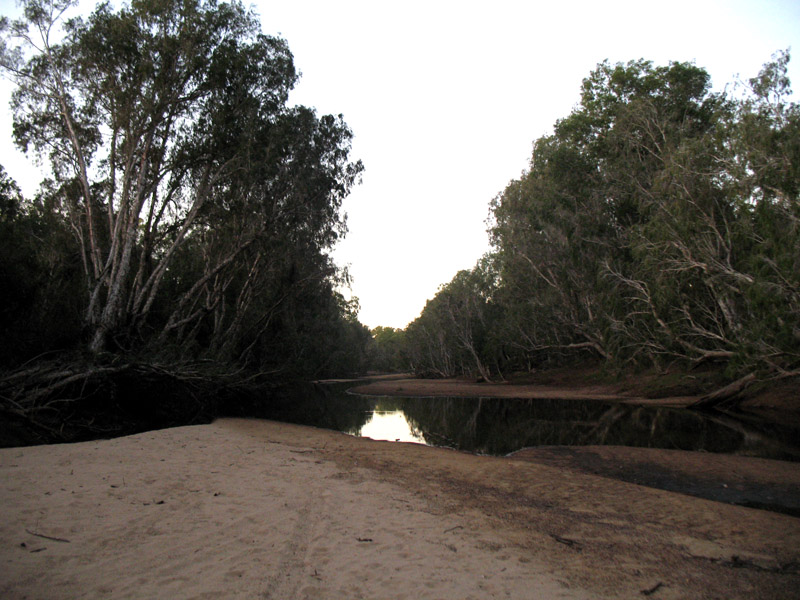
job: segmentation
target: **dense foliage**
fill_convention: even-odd
[[[780,377],[800,374],[800,106],[787,100],[790,90],[786,72],[789,53],[778,53],[748,85],[711,94],[708,72],[690,63],[673,63],[662,67],[643,60],[614,65],[604,62],[583,81],[580,104],[546,136],[536,140],[529,168],[491,202],[490,235],[495,251],[469,272],[462,272],[440,290],[406,331],[411,366],[418,371],[450,376],[465,373],[491,376],[590,356],[615,368],[717,365],[731,378]]]
[[[18,364],[44,351],[81,349],[94,358],[121,356],[173,362],[207,360],[239,369],[299,376],[339,375],[364,370],[369,334],[336,290],[346,277],[329,258],[329,250],[347,230],[340,205],[362,172],[362,163],[349,159],[352,133],[340,116],[319,116],[311,109],[286,103],[298,76],[286,41],[261,34],[258,19],[237,1],[197,0],[135,0],[118,8],[103,2],[86,18],[63,19],[71,0],[26,0],[20,22],[3,21],[3,69],[16,84],[12,102],[15,142],[50,165],[52,175],[35,200],[25,200],[3,172],[0,183],[2,242],[0,268],[5,300],[0,324],[5,342],[2,359],[6,365]]]
[[[380,372],[399,372],[405,369],[404,351],[405,347],[405,331],[396,328],[379,326],[371,330],[372,340],[368,347],[368,363],[371,369]]]

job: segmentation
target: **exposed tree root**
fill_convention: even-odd
[[[209,422],[223,410],[246,413],[244,406],[255,406],[274,382],[261,375],[226,371],[218,365],[179,364],[170,366],[147,363],[130,363],[106,365],[48,362],[0,376],[0,446],[8,446],[67,442],[117,436],[157,428]]]

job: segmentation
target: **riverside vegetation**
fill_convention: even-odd
[[[341,203],[359,179],[364,166],[350,156],[352,133],[341,116],[319,115],[311,108],[287,105],[298,76],[286,40],[261,34],[258,18],[238,2],[134,0],[118,9],[102,3],[86,18],[65,18],[70,0],[25,0],[20,21],[2,20],[2,69],[16,86],[12,99],[15,142],[51,168],[34,198],[23,198],[16,183],[0,170],[0,284],[3,288],[0,404],[11,441],[70,439],[204,419],[221,412],[242,412],[278,382],[355,375],[374,368],[440,376],[471,375],[489,379],[592,359],[616,372],[644,369],[713,367],[725,384],[713,400],[726,399],[753,382],[798,378],[800,361],[800,109],[789,99],[788,52],[778,52],[754,79],[713,94],[707,72],[694,64],[602,63],[583,82],[580,105],[535,144],[529,168],[490,203],[489,230],[494,251],[444,285],[405,331],[382,327],[371,332],[357,320],[357,301],[346,301],[337,290],[348,281],[347,272],[333,264],[329,251],[347,231]]]
[[[583,81],[579,106],[555,124],[553,133],[535,141],[529,168],[491,202],[488,225],[493,251],[443,286],[404,332],[381,332],[381,337],[404,349],[398,355],[415,371],[441,376],[476,375],[488,380],[547,366],[593,361],[618,374],[637,370],[712,371],[720,388],[706,398],[710,404],[729,400],[754,382],[796,381],[800,372],[800,107],[789,99],[788,52],[777,52],[756,77],[717,93],[711,92],[709,73],[694,64],[676,63],[658,67],[643,59],[621,64],[602,63]]]
[[[270,382],[363,371],[369,331],[356,320],[357,304],[348,302],[336,291],[348,274],[333,264],[328,251],[347,230],[341,204],[362,173],[362,164],[350,158],[352,133],[341,116],[319,115],[311,108],[286,104],[298,76],[286,40],[261,34],[259,20],[239,2],[136,0],[117,9],[104,2],[86,18],[62,18],[73,3],[68,0],[29,0],[19,22],[3,21],[3,69],[16,86],[12,99],[15,143],[50,165],[51,174],[33,199],[23,199],[16,184],[2,172],[0,279],[4,290],[2,363],[12,371],[2,380],[3,411],[8,418],[33,423],[38,432],[49,435],[77,406],[76,399],[91,400],[91,408],[78,410],[85,427],[114,429],[115,415],[126,414],[136,421],[156,405],[180,422],[207,411],[210,397],[258,393]],[[96,413],[110,416],[106,426]]]

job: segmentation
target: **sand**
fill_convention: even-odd
[[[419,397],[471,397],[579,400],[592,400],[633,404],[647,406],[674,407],[686,407],[699,400],[700,396],[664,396],[657,398],[648,398],[634,390],[620,390],[621,385],[609,384],[586,384],[580,380],[569,382],[560,381],[550,384],[518,384],[472,382],[454,378],[448,379],[418,379],[406,376],[355,384],[351,391],[356,394]]]
[[[728,505],[523,460],[483,457],[442,449],[361,439],[329,431],[258,420],[224,419],[209,425],[175,428],[104,441],[0,450],[0,598],[19,598],[394,598],[800,598],[800,519],[771,512]]]
[[[427,397],[471,397],[593,400],[659,407],[687,407],[701,400],[702,395],[688,395],[676,393],[693,380],[693,376],[686,374],[683,379],[684,385],[671,386],[666,382],[659,382],[658,376],[651,374],[629,375],[615,382],[600,376],[596,367],[581,368],[565,368],[548,370],[526,376],[533,382],[478,382],[461,378],[423,379],[404,374],[373,377],[369,381],[353,380],[352,392],[368,395]],[[788,416],[796,420],[800,414],[800,396],[797,392],[798,380],[788,378],[749,389],[740,404],[743,408],[758,410],[762,416],[781,420]],[[771,415],[764,414],[763,410],[775,410],[779,412]]]

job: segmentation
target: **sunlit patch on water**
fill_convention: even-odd
[[[366,422],[356,434],[362,437],[367,437],[376,440],[385,440],[389,441],[425,443],[425,439],[420,434],[415,432],[407,420],[404,412],[398,410],[393,411],[373,411],[368,422]]]

